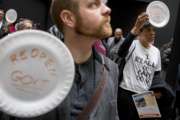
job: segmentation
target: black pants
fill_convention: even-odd
[[[152,118],[140,119],[138,115],[138,113],[136,109],[135,105],[133,101],[132,95],[136,93],[120,88],[119,87],[118,94],[118,112],[120,120],[158,120],[160,119]]]
[[[134,94],[136,94],[130,91],[125,90],[121,88],[119,88],[118,93],[118,101],[117,99],[118,103],[118,112],[120,120],[139,120],[138,114],[136,110],[135,105],[132,98],[133,93]]]

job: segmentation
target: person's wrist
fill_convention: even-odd
[[[132,34],[136,36],[140,33],[140,30],[136,28],[138,27],[133,27],[131,31],[131,35]]]

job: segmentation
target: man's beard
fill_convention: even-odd
[[[109,24],[106,22],[108,21],[104,19],[99,26],[96,27],[96,29],[90,30],[89,31],[89,26],[92,26],[90,25],[85,25],[82,20],[80,16],[78,14],[77,16],[77,21],[76,25],[75,30],[78,34],[90,37],[93,37],[99,39],[104,39],[112,35],[112,29],[110,24],[106,26],[104,25]],[[105,27],[107,28],[104,28]]]

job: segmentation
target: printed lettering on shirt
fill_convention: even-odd
[[[136,79],[140,82],[144,84],[145,86],[149,87],[151,85],[151,81],[153,74],[153,72],[155,68],[155,63],[150,60],[148,55],[147,54],[145,58],[139,56],[135,56],[134,64],[135,66],[136,71],[137,69],[136,74]]]

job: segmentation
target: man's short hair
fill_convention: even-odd
[[[121,28],[117,28],[116,27],[115,32],[122,32],[122,29]]]
[[[147,22],[145,22],[143,26],[140,30],[141,33],[144,29],[151,27],[155,28],[154,27],[148,20]]]
[[[52,0],[51,7],[50,11],[51,17],[53,21],[62,32],[63,32],[63,24],[62,19],[61,21],[59,14],[60,16],[61,11],[65,9],[68,10],[69,10],[75,13],[78,11],[78,1],[76,0]]]

